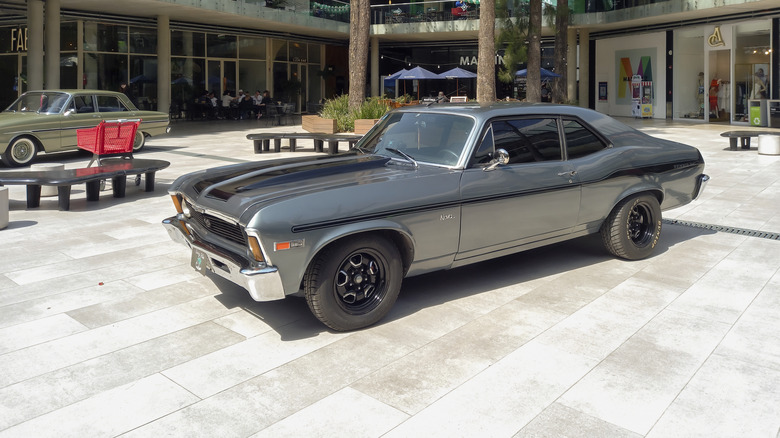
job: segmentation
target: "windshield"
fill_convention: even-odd
[[[372,137],[359,146],[362,151],[379,154],[408,161],[435,164],[447,166],[455,166],[458,162],[466,145],[466,141],[474,125],[474,121],[471,117],[447,114],[404,112],[389,113],[372,133]]]
[[[60,112],[64,108],[69,96],[68,94],[59,92],[28,92],[21,96],[4,111],[13,112],[37,112],[49,114],[55,114]]]

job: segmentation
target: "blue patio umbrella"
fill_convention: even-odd
[[[408,70],[404,69],[401,70],[390,75],[385,78],[384,83],[385,87],[395,86],[395,81],[398,79],[401,74],[408,72]]]
[[[540,68],[540,78],[543,79],[547,79],[556,78],[560,77],[560,75],[543,68]],[[527,69],[517,70],[516,75],[518,77],[527,77]]]
[[[456,94],[459,90],[458,78],[476,78],[477,74],[461,68],[457,67],[442,73],[439,76],[442,78],[449,79],[456,78]]]
[[[401,74],[398,78],[400,80],[416,80],[437,79],[441,79],[441,76],[437,74],[418,66],[406,72]],[[420,91],[418,86],[418,101],[419,99],[419,91]]]

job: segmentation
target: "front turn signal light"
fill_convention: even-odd
[[[252,252],[254,259],[259,262],[263,262],[265,261],[261,250],[259,242],[255,236],[248,236],[247,240],[250,248]]]
[[[183,210],[181,202],[181,198],[177,195],[171,195],[171,198],[178,214],[183,214]]]

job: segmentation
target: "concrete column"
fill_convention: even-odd
[[[44,71],[43,46],[44,44],[44,2],[40,0],[28,0],[27,5],[28,24],[27,43],[27,90],[38,90],[43,89]]]
[[[170,21],[168,16],[161,15],[157,17],[157,45],[157,77],[158,92],[157,101],[157,110],[163,112],[168,113],[171,101],[171,44]]]
[[[46,77],[45,84],[47,89],[57,89],[61,88],[60,83],[60,0],[47,0],[45,8],[45,53]]]
[[[377,36],[372,36],[370,40],[370,70],[371,76],[370,80],[371,88],[371,96],[379,96],[380,92],[379,79],[380,78],[379,71],[379,45]]]
[[[590,81],[589,72],[589,60],[590,56],[589,31],[586,29],[579,29],[579,106],[587,109],[590,95],[589,83]]]
[[[573,28],[569,28],[567,34],[567,92],[569,101],[573,101],[577,99],[577,68],[578,64],[577,55],[578,52],[577,47],[577,30]]]

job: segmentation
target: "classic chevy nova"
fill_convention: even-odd
[[[179,177],[169,189],[178,214],[163,221],[172,239],[192,248],[192,266],[205,274],[207,270],[245,287],[255,301],[274,300],[301,293],[317,318],[334,330],[350,330],[371,325],[386,315],[397,298],[403,278],[437,270],[448,269],[598,232],[608,252],[631,261],[651,255],[661,233],[661,211],[687,204],[700,194],[707,180],[703,159],[697,148],[648,136],[604,115],[587,109],[549,104],[498,104],[488,106],[451,104],[407,107],[390,112],[353,147],[344,154],[270,160],[209,169]]]
[[[77,130],[97,126],[101,120],[128,119],[140,119],[141,123],[136,133],[133,146],[134,153],[140,151],[144,147],[146,137],[159,135],[168,132],[169,119],[168,114],[155,111],[138,110],[123,93],[97,90],[47,90],[26,92],[0,114],[0,157],[6,166],[20,166],[32,163],[38,152],[43,151],[47,153],[77,149]]]

